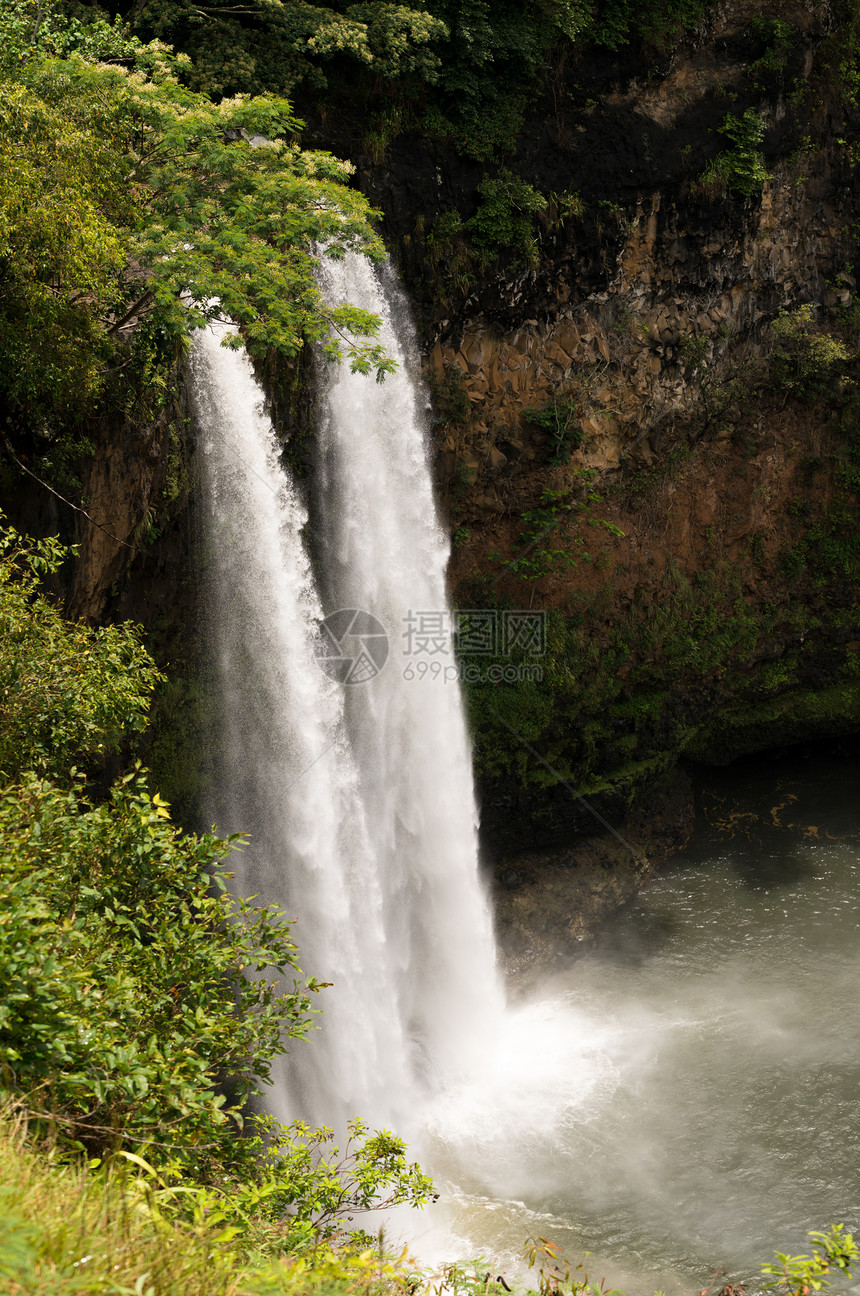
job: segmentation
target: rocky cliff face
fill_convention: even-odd
[[[96,622],[104,613],[112,588],[124,575],[129,562],[155,527],[153,508],[164,487],[168,460],[168,430],[174,410],[169,410],[157,422],[140,425],[126,419],[118,429],[116,425],[103,426],[97,435],[95,452],[83,484],[83,492],[91,522],[82,514],[77,515],[77,540],[79,548],[68,606],[72,618]]]
[[[536,219],[534,252],[478,256],[459,232],[445,240],[446,214],[474,215],[481,168],[415,136],[393,142],[388,165],[361,168],[361,184],[385,213],[386,232],[417,302],[429,348],[428,371],[437,382],[459,373],[470,404],[469,417],[441,438],[440,476],[447,486],[459,472],[481,484],[474,497],[504,503],[498,475],[508,464],[531,460],[529,426],[522,413],[561,393],[575,393],[585,440],[580,463],[602,471],[628,460],[650,464],[667,422],[701,409],[701,389],[746,366],[767,342],[762,328],[779,310],[810,301],[828,308],[851,299],[856,210],[852,147],[857,115],[834,81],[830,6],[737,1],[716,6],[706,32],[670,54],[595,55],[562,71],[504,161],[551,200]],[[727,116],[741,117],[748,109],[758,114],[764,127],[763,154],[769,175],[749,196],[707,178],[709,163],[732,149],[721,130]],[[335,133],[334,143],[356,153],[357,140]]]
[[[595,894],[611,902],[642,875],[634,854],[621,869],[615,840],[600,845],[594,811],[654,855],[689,831],[689,803],[673,772],[684,759],[725,761],[742,752],[860,729],[860,616],[856,585],[860,420],[854,395],[858,322],[856,294],[858,109],[840,61],[845,38],[830,4],[723,0],[700,32],[675,49],[597,52],[555,69],[507,154],[486,168],[425,135],[401,135],[374,159],[362,144],[362,127],[334,106],[324,121],[306,104],[307,140],[354,159],[358,181],[384,215],[384,231],[416,309],[436,415],[434,438],[440,492],[455,540],[450,583],[462,608],[528,608],[547,613],[549,632],[541,679],[514,690],[479,681],[469,689],[482,791],[484,832],[512,917],[543,904],[526,894],[531,881],[569,871],[569,843],[589,837]],[[90,476],[90,510],[119,538],[135,533],[152,509],[164,533],[124,570],[126,552],[102,533],[86,531],[71,604],[78,615],[99,616],[107,606],[158,623],[168,657],[189,519],[165,493],[168,426],[115,436]],[[491,247],[473,234],[485,175],[521,177],[539,198],[511,237]],[[306,364],[272,381],[273,408],[297,470],[313,471],[313,421]],[[182,743],[160,735],[167,786]],[[642,811],[662,805],[661,835],[646,827]],[[182,713],[193,690],[179,684],[174,709]],[[773,333],[780,312],[787,312],[788,333]],[[184,776],[182,797],[193,802],[193,779]]]
[[[392,142],[386,163],[372,167],[358,140],[334,128],[332,145],[353,153],[363,187],[384,212],[386,233],[416,304],[426,345],[426,373],[435,397],[438,479],[455,540],[451,581],[459,605],[542,608],[555,620],[542,683],[516,699],[480,684],[470,690],[482,786],[484,833],[502,885],[504,912],[558,907],[528,885],[557,876],[559,844],[603,830],[576,792],[616,827],[628,820],[650,850],[639,809],[659,794],[678,842],[689,828],[688,806],[667,792],[666,779],[679,760],[727,761],[742,753],[859,728],[856,473],[858,446],[851,355],[856,355],[857,107],[841,77],[838,20],[831,6],[727,0],[683,48],[590,57],[560,70],[503,163],[548,198],[533,220],[531,244],[488,251],[469,237],[482,168],[416,136]],[[550,524],[544,564],[516,562],[532,542],[547,490],[572,513]],[[775,366],[773,321],[782,313],[795,320],[792,347]]]

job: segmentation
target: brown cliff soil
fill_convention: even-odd
[[[726,562],[743,572],[742,590],[762,602],[791,596],[776,560],[796,539],[798,509],[827,511],[839,486],[837,477],[844,438],[837,421],[823,405],[788,405],[772,398],[768,406],[743,411],[736,405],[704,435],[685,424],[669,423],[662,430],[660,455],[647,467],[628,466],[596,479],[602,498],[589,512],[616,525],[624,535],[618,539],[597,528],[587,537],[591,560],[532,582],[520,579],[491,554],[517,555],[522,513],[546,490],[582,492],[577,454],[566,468],[534,463],[499,483],[496,494],[505,511],[484,510],[481,497],[463,493],[463,503],[454,503],[454,517],[469,527],[469,541],[454,549],[450,568],[451,587],[464,597],[480,575],[500,572],[496,588],[519,604],[566,610],[574,593],[593,596],[609,586],[614,604],[629,605],[634,596],[650,590],[656,599],[664,586],[666,563],[673,563],[688,579]],[[572,528],[561,524],[567,540]]]
[[[538,912],[552,913],[574,943],[593,919],[638,886],[643,867],[570,793],[580,794],[652,864],[686,837],[691,812],[675,771],[683,759],[720,761],[807,737],[860,730],[856,413],[851,364],[824,364],[802,391],[774,380],[772,321],[806,303],[813,308],[813,333],[836,336],[857,352],[858,108],[839,80],[840,51],[829,4],[722,0],[701,32],[674,49],[598,50],[554,70],[517,139],[486,168],[427,134],[403,134],[373,157],[351,103],[298,104],[309,126],[304,140],[353,159],[360,185],[383,213],[383,229],[416,311],[436,415],[433,444],[440,497],[454,538],[451,589],[460,607],[529,608],[549,614],[551,631],[543,681],[527,691],[478,686],[467,695],[476,741],[486,854],[497,883],[503,944],[519,966]],[[198,687],[185,669],[194,647],[189,474],[177,490],[166,427],[115,431],[87,484],[92,512],[139,549],[132,563],[102,536],[85,532],[72,606],[79,616],[134,614],[152,630],[162,658],[177,665],[152,754],[165,792],[193,813],[198,775],[193,754]],[[506,168],[548,199],[524,245],[478,249],[468,234],[483,177]],[[314,471],[313,416],[308,363],[268,377],[274,415],[299,475]],[[751,109],[762,121],[761,182],[744,193],[707,175],[730,144],[721,127]],[[782,63],[763,71],[758,19],[778,19],[792,28]],[[516,566],[537,526],[528,517],[548,506],[558,517],[529,552],[538,564]],[[159,535],[141,536],[152,510]],[[183,431],[179,458],[192,453]]]

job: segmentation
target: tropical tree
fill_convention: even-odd
[[[241,96],[215,104],[178,82],[183,63],[158,44],[147,46],[106,21],[89,28],[40,15],[35,22],[23,0],[4,21],[5,44],[0,69],[0,152],[5,177],[0,199],[0,345],[5,356],[0,383],[0,412],[7,422],[47,428],[80,416],[112,384],[121,383],[126,372],[165,364],[190,329],[216,317],[228,317],[240,325],[227,344],[246,344],[253,355],[295,354],[307,339],[323,340],[329,355],[346,354],[354,367],[383,374],[390,364],[372,339],[379,322],[370,314],[350,307],[328,308],[317,289],[314,271],[320,245],[333,257],[355,248],[379,257],[383,250],[370,225],[373,214],[360,194],[347,187],[351,168],[326,153],[299,148],[300,124],[285,98]]]

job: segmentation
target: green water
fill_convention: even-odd
[[[529,1233],[548,1236],[576,1261],[590,1251],[589,1271],[636,1294],[655,1290],[699,1292],[717,1269],[751,1280],[773,1249],[804,1250],[807,1230],[838,1222],[860,1227],[860,762],[822,755],[745,764],[702,780],[695,840],[602,934],[597,947],[512,1010],[500,1038],[488,1040],[484,1072],[439,1102],[428,1120],[434,1162],[448,1185],[448,1228],[461,1255],[480,1251],[510,1268]]]

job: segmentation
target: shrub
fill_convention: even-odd
[[[281,1052],[283,1036],[303,1036],[311,1022],[309,993],[319,988],[316,982],[285,984],[297,970],[296,950],[280,911],[234,899],[226,890],[228,842],[185,834],[175,827],[163,802],[147,790],[144,770],[136,769],[116,784],[106,804],[92,806],[78,781],[62,790],[31,775],[0,793],[0,1060],[7,1085],[48,1122],[85,1147],[152,1146],[207,1166],[241,1155],[236,1135],[243,1105],[268,1080],[271,1059]],[[229,1102],[220,1086],[229,1082]]]
[[[534,215],[545,208],[547,200],[522,178],[503,168],[496,177],[485,176],[477,188],[482,197],[477,212],[467,223],[474,242],[479,246],[490,248],[513,248],[525,254],[529,260],[535,256],[534,235]]]
[[[797,40],[797,33],[790,23],[778,18],[766,18],[757,15],[750,23],[752,31],[764,47],[762,54],[753,62],[748,65],[746,72],[756,85],[764,85],[769,80],[780,80],[784,75],[791,55]]]
[[[703,335],[685,334],[679,338],[678,347],[680,358],[692,374],[704,369],[709,354],[710,346],[708,338]]]
[[[774,346],[770,356],[770,372],[772,380],[779,389],[811,398],[824,393],[832,379],[834,367],[850,358],[852,353],[843,342],[826,333],[815,331],[814,312],[812,304],[805,304],[792,311],[782,311],[772,323],[771,330]]]
[[[432,373],[429,378],[429,387],[437,425],[464,425],[468,420],[471,408],[462,373],[457,365],[451,363],[445,367],[443,379],[439,380]]]
[[[720,153],[710,164],[692,187],[694,192],[715,194],[732,190],[748,198],[760,192],[766,180],[770,178],[760,146],[765,134],[764,122],[755,108],[747,108],[740,117],[728,114],[719,130],[731,143],[732,147]]]
[[[35,770],[45,775],[63,777],[72,763],[87,764],[118,744],[124,733],[145,728],[152,689],[163,678],[141,643],[137,629],[130,622],[96,629],[64,621],[57,607],[42,593],[40,581],[56,574],[69,552],[54,537],[36,543],[20,536],[14,529],[0,525],[0,781],[16,779],[24,770]]]
[[[812,1231],[808,1235],[812,1242],[812,1253],[793,1256],[776,1252],[776,1263],[769,1263],[762,1266],[762,1273],[774,1279],[764,1285],[770,1288],[781,1288],[791,1296],[807,1296],[811,1292],[817,1292],[832,1285],[825,1275],[835,1269],[848,1278],[853,1277],[848,1266],[854,1263],[860,1254],[851,1233],[846,1233],[844,1224],[832,1225],[826,1232]]]
[[[562,397],[553,397],[547,404],[539,408],[531,408],[523,411],[523,419],[551,435],[552,445],[549,463],[554,466],[560,466],[568,463],[572,452],[581,446],[585,439],[580,423],[580,403],[574,399]]]
[[[406,1296],[417,1289],[411,1273],[375,1253],[319,1245],[308,1255],[285,1254],[285,1232],[266,1225],[266,1186],[244,1185],[220,1193],[184,1183],[177,1190],[139,1158],[116,1157],[101,1165],[76,1164],[39,1154],[19,1112],[0,1113],[0,1286],[4,1292],[37,1292],[52,1296],[90,1296],[125,1293],[154,1296],[306,1296]],[[296,1196],[308,1193],[307,1207],[321,1184],[321,1174],[295,1177]],[[359,1152],[367,1151],[362,1172],[378,1147],[380,1135],[364,1139]],[[347,1173],[359,1166],[356,1156],[347,1157]],[[385,1168],[380,1168],[379,1179],[392,1178]]]

